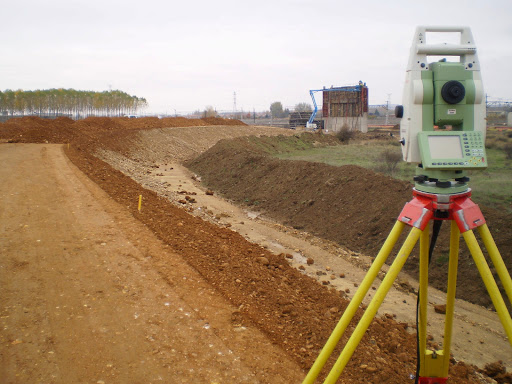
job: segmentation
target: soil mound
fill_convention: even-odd
[[[4,123],[0,123],[0,138],[12,142],[35,143],[67,143],[75,136],[74,131],[74,121],[65,117],[60,117],[54,120],[48,120],[36,117],[31,116],[11,119]]]
[[[338,167],[317,163],[281,160],[269,156],[265,144],[265,139],[251,138],[239,138],[221,142],[186,165],[199,174],[206,185],[238,203],[247,205],[291,226],[337,242],[353,250],[370,255],[376,255],[389,233],[405,203],[411,200],[411,184],[353,165]],[[461,241],[457,297],[481,305],[492,307],[492,303],[465,244]],[[512,216],[483,207],[484,214],[506,264],[512,269],[512,233],[503,229],[512,226]],[[449,227],[444,225],[429,272],[431,285],[445,291],[448,266],[449,236]],[[417,253],[413,253],[406,264],[405,269],[416,274],[419,264]],[[405,239],[403,235],[399,245]]]
[[[99,130],[112,130],[121,129],[122,125],[120,124],[118,119],[106,117],[88,117],[84,119],[76,121],[76,127],[80,129]]]
[[[215,117],[209,117],[201,119],[203,121],[208,125],[246,125],[246,124],[236,119],[227,119]]]
[[[208,151],[186,164],[189,168],[201,175],[204,182],[230,199],[263,211],[291,226],[339,242],[354,250],[359,249],[369,253],[377,251],[380,246],[378,242],[394,224],[397,214],[410,196],[410,184],[381,175],[360,167],[350,165],[341,167],[336,167],[318,163],[280,160],[270,156],[254,142],[258,140],[253,138],[238,138],[220,142]]]
[[[167,118],[147,117],[134,119],[124,118],[96,117],[88,117],[82,120],[75,121],[66,117],[60,117],[54,120],[44,119],[34,116],[29,116],[18,118],[12,118],[4,123],[0,123],[0,140],[6,140],[10,142],[35,143],[71,143],[77,140],[86,137],[93,140],[100,141],[107,135],[125,136],[130,135],[127,131],[172,127],[209,126],[221,125],[240,126],[247,125],[239,120],[218,118],[194,119],[189,119],[182,117]]]

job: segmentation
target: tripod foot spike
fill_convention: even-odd
[[[418,384],[446,384],[447,382],[447,378],[426,377],[425,377],[420,377],[418,381]]]

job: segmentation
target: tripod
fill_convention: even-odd
[[[453,194],[442,194],[422,192],[414,188],[412,200],[405,205],[395,224],[358,289],[302,384],[310,384],[314,382],[345,331],[392,250],[404,228],[408,225],[412,228],[378,289],[326,379],[324,383],[334,384],[342,373],[418,240],[420,241],[418,339],[419,374],[417,384],[446,384],[448,375],[455,299],[460,234],[462,234],[492,301],[512,347],[512,319],[486,260],[472,230],[477,229],[498,274],[510,302],[512,303],[512,280],[478,206],[470,199],[471,190]],[[451,222],[450,244],[446,312],[443,349],[438,351],[427,350],[427,314],[428,292],[429,238],[429,224],[430,220],[445,220]]]

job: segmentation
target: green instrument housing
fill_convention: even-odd
[[[430,70],[421,72],[421,78],[423,86],[422,129],[417,136],[421,159],[421,165],[417,168],[416,175],[424,175],[424,180],[416,183],[416,189],[430,193],[458,193],[467,190],[468,186],[465,180],[466,170],[485,169],[487,164],[483,132],[474,130],[474,125],[476,89],[472,71],[468,71],[463,63],[441,61],[429,64]],[[450,187],[439,187],[436,181],[447,182],[451,181]]]
[[[442,130],[447,126],[451,126],[453,130],[474,131],[474,106],[476,95],[476,87],[473,78],[473,72],[466,70],[463,64],[459,63],[445,62],[437,62],[430,64],[431,71],[422,71],[421,75],[423,86],[423,111],[422,115],[423,131],[434,131],[435,126]],[[444,100],[442,93],[443,88],[446,84],[455,81],[460,83],[465,91],[465,94],[461,101],[451,104]]]

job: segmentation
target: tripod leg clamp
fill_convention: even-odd
[[[453,218],[457,224],[461,233],[474,229],[486,223],[481,211],[477,204],[476,204],[469,198],[463,198],[455,201],[453,205]]]
[[[433,217],[433,213],[431,200],[427,199],[422,196],[415,196],[415,198],[406,204],[403,209],[398,218],[398,220],[412,227],[415,227],[423,231],[427,226],[429,222]]]

